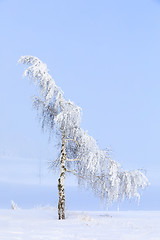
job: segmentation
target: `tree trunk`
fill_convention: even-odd
[[[58,208],[58,214],[59,220],[64,219],[65,219],[65,162],[66,158],[65,143],[64,137],[62,135],[62,139],[61,156],[61,160],[60,160],[61,162],[60,177],[58,180],[59,199]]]

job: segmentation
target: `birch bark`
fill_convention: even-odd
[[[60,176],[58,180],[59,199],[58,206],[58,214],[59,220],[64,219],[65,219],[65,164],[66,158],[65,141],[64,136],[62,136],[62,141],[61,154],[61,158],[60,162],[61,166],[60,171]]]

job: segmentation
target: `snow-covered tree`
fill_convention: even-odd
[[[78,182],[84,184],[84,186],[91,187],[97,195],[107,202],[112,202],[118,200],[122,200],[125,198],[139,197],[139,190],[144,188],[148,185],[148,181],[145,175],[141,172],[137,170],[135,171],[123,171],[120,166],[120,164],[110,158],[109,153],[105,150],[100,150],[94,138],[81,128],[81,108],[79,107],[69,100],[66,100],[62,91],[56,84],[54,80],[48,72],[47,66],[36,57],[30,56],[22,56],[19,60],[19,62],[29,66],[24,72],[24,76],[26,76],[33,80],[38,89],[40,90],[38,96],[34,97],[33,101],[33,105],[38,112],[42,123],[42,127],[49,129],[50,133],[56,133],[59,138],[59,142],[61,145],[60,153],[57,159],[51,163],[51,167],[59,167],[60,171],[60,176],[58,180],[59,199],[58,208],[58,213],[59,219],[65,219],[65,174],[66,172],[74,174],[78,178]]]

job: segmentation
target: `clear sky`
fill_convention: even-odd
[[[22,78],[24,67],[16,63],[21,55],[31,55],[39,57],[48,67],[57,84],[64,92],[66,98],[72,100],[83,109],[82,127],[97,140],[101,148],[111,147],[114,159],[120,163],[124,169],[146,169],[152,187],[157,187],[157,192],[160,196],[160,161],[159,157],[160,143],[160,66],[160,0],[115,0],[111,1],[107,0],[61,0],[57,1],[53,0],[0,0],[0,62],[1,76],[0,99],[0,156],[14,156],[12,165],[8,164],[14,171],[17,165],[14,161],[15,157],[46,160],[56,157],[56,152],[54,140],[48,145],[47,135],[43,135],[36,117],[36,113],[32,110],[31,96],[34,95],[35,90],[28,80]],[[8,174],[4,167],[5,180],[12,181],[13,176]],[[4,165],[4,158],[0,157],[1,170]]]

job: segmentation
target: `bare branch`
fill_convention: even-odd
[[[78,174],[79,173],[75,170],[69,170],[65,168],[65,171],[71,173],[76,176],[81,177],[79,178],[85,179],[85,177]]]

